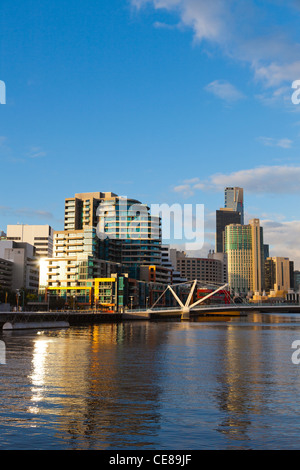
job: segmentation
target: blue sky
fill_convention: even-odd
[[[6,83],[6,105],[0,105],[0,142],[1,176],[0,229],[5,230],[8,223],[49,224],[61,230],[65,197],[72,197],[75,192],[110,191],[138,199],[146,203],[205,204],[206,249],[213,247],[215,210],[224,205],[224,186],[244,186],[246,218],[259,217],[264,227],[265,242],[271,244],[271,254],[300,260],[300,221],[298,208],[300,200],[300,106],[292,103],[292,81],[300,79],[300,2],[296,0],[217,0],[209,2],[205,0],[35,0],[2,0],[0,14],[0,79]]]

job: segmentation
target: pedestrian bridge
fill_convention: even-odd
[[[284,303],[250,303],[243,299],[239,299],[238,303],[231,295],[231,304],[210,303],[208,306],[205,302],[209,299],[213,299],[214,295],[228,287],[228,283],[217,288],[202,298],[194,302],[192,301],[195,289],[199,283],[202,287],[212,287],[212,284],[204,284],[196,280],[191,282],[192,285],[185,303],[179,298],[174,289],[176,285],[169,285],[163,293],[151,307],[146,309],[135,309],[129,310],[122,316],[125,318],[155,318],[172,316],[179,317],[183,320],[188,320],[193,316],[205,315],[226,316],[234,316],[245,315],[250,312],[281,313],[300,313],[300,305]],[[161,307],[156,306],[168,290],[171,292],[176,301],[179,306]],[[182,286],[184,284],[178,284]]]

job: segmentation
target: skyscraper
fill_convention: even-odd
[[[230,287],[233,292],[246,294],[249,292],[257,292],[261,293],[264,287],[264,261],[263,238],[263,230],[258,219],[251,219],[248,225],[236,224],[232,224],[226,227],[225,232],[225,248],[228,259],[228,280]]]
[[[266,283],[266,292],[274,291],[275,293],[279,291],[288,291],[291,287],[291,262],[289,258],[279,257],[270,257],[265,260]],[[293,278],[292,281],[293,284]]]
[[[265,281],[264,276],[265,271],[264,268],[264,260],[265,262],[264,254],[263,229],[260,225],[260,220],[255,218],[249,221],[249,224],[251,228],[252,246],[252,281],[253,283],[252,288],[253,292],[257,292],[261,293],[264,288]]]
[[[234,211],[228,208],[222,208],[216,211],[216,240],[215,249],[216,253],[225,253],[225,226],[232,224],[242,224],[241,217],[241,212]]]
[[[243,192],[243,188],[237,187],[226,187],[225,190],[225,208],[238,212],[241,214],[241,224],[244,224],[244,207]]]

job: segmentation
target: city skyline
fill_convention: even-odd
[[[289,256],[299,268],[300,252],[298,245],[300,223],[296,208],[299,201],[299,137],[300,107],[292,103],[292,81],[300,79],[298,19],[300,15],[299,4],[293,1],[256,5],[252,1],[242,2],[243,16],[236,2],[195,2],[190,0],[130,1],[111,0],[102,2],[100,6],[93,2],[88,7],[75,0],[71,16],[67,5],[58,1],[32,7],[30,13],[21,1],[16,2],[17,16],[5,2],[2,8],[3,40],[0,79],[6,83],[6,104],[0,106],[0,150],[2,169],[2,201],[0,205],[0,231],[10,224],[49,224],[56,230],[63,229],[63,208],[60,201],[78,191],[111,191],[150,203],[205,204],[206,252],[214,246],[215,226],[215,210],[223,206],[223,191],[226,186],[241,186],[245,192],[245,222],[259,217],[272,256]],[[243,30],[246,17],[250,27]]]
[[[299,425],[300,309],[300,33],[300,0],[0,0],[0,391],[3,397],[0,412],[0,450],[96,450],[104,465],[196,465],[201,450],[297,450]]]

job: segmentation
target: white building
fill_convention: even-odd
[[[38,290],[39,284],[39,269],[38,260],[35,254],[35,247],[27,243],[20,243],[8,240],[0,240],[0,258],[12,262],[12,278],[11,287],[14,292],[17,289],[26,289],[34,292]]]
[[[53,230],[51,226],[47,225],[27,225],[20,224],[16,225],[7,225],[7,239],[12,241],[28,243],[36,248],[36,256],[41,257],[52,257],[53,253]]]

